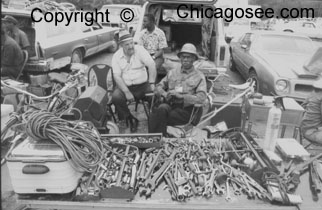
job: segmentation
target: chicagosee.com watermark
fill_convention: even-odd
[[[205,7],[202,5],[197,6],[191,5],[181,4],[176,9],[178,18],[222,18],[229,22],[233,21],[235,17],[236,18],[248,18],[250,19],[255,17],[260,19],[265,18],[314,18],[314,8],[282,8],[277,16],[275,10],[271,8],[262,9],[264,8],[225,8]],[[31,17],[32,21],[37,22],[45,21],[46,22],[54,22],[56,26],[60,23],[64,23],[66,27],[72,22],[82,22],[89,26],[93,25],[94,22],[105,22],[109,23],[109,17],[110,13],[108,9],[104,10],[84,11],[83,10],[70,12],[68,11],[44,11],[39,8],[34,8],[31,12]],[[123,8],[125,9],[121,10],[119,16],[121,21],[125,22],[129,22],[134,19],[135,15],[132,9],[128,8]]]
[[[75,11],[71,12],[67,11],[43,11],[42,9],[38,8],[34,8],[31,12],[31,18],[33,22],[39,22],[43,21],[48,22],[54,22],[56,27],[59,24],[65,24],[65,26],[69,26],[71,22],[80,22],[84,23],[88,26],[92,26],[94,22],[104,22],[108,23],[110,22],[109,17],[110,13],[108,9],[104,10],[99,10],[95,9],[94,11],[83,11],[83,8],[79,11]],[[128,8],[124,8],[124,9],[120,11],[120,20],[125,21],[123,22],[128,22],[132,21],[135,15],[132,9]]]
[[[256,18],[262,19],[263,18],[280,18],[284,19],[293,18],[314,18],[314,8],[284,8],[280,9],[279,14],[276,14],[273,8],[250,8],[252,7],[246,8],[221,8],[205,7],[201,4],[200,6],[182,4],[177,7],[177,14],[179,18],[222,18],[226,20],[224,21],[231,22],[236,18],[240,19],[245,18],[249,19]]]

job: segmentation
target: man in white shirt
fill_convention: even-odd
[[[132,132],[136,132],[138,124],[138,120],[131,114],[127,104],[127,102],[132,102],[136,99],[142,99],[148,91],[149,92],[154,91],[155,86],[156,70],[154,61],[148,52],[142,46],[134,45],[133,38],[128,31],[122,30],[119,34],[119,41],[121,48],[113,55],[112,62],[113,73],[114,79],[116,83],[116,88],[112,95],[112,101],[116,108],[119,116],[121,120],[125,119],[128,125],[129,124]]]
[[[164,32],[159,28],[155,25],[155,19],[153,15],[151,14],[145,14],[143,22],[143,26],[145,28],[140,32],[139,43],[141,45],[147,50],[154,60],[156,64],[156,69],[159,75],[160,74],[166,74],[165,70],[162,69],[162,65],[164,62],[163,53],[163,49],[167,47],[168,47],[166,37]]]

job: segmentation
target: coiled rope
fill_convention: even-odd
[[[31,137],[36,140],[49,139],[53,141],[61,147],[67,160],[71,160],[72,166],[79,171],[90,171],[100,164],[100,163],[104,157],[104,148],[98,131],[91,122],[79,121],[68,121],[60,118],[51,113],[44,110],[38,111],[28,111],[23,114],[22,118],[26,123],[26,133]]]

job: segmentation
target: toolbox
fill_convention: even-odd
[[[75,190],[83,173],[74,169],[69,161],[65,157],[63,152],[59,145],[50,140],[44,140],[36,141],[29,137],[28,137],[19,144],[6,156],[7,164],[13,188],[14,191],[19,194],[60,194],[69,193]]]

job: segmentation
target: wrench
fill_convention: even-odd
[[[235,180],[232,179],[230,180],[234,191],[234,195],[239,196],[242,194],[241,192],[241,188],[239,183],[238,185],[239,185],[238,187],[235,181]]]
[[[156,165],[162,151],[162,149],[160,149],[155,157],[148,170],[144,177],[144,180],[147,180],[149,176],[150,178],[151,174],[153,171]]]
[[[155,174],[154,172],[153,178],[147,179],[145,182],[145,186],[151,189],[151,190],[155,190],[156,187],[160,180],[163,176],[168,170],[172,165],[172,162],[170,161],[166,161],[160,168]]]
[[[231,201],[230,189],[229,182],[229,177],[226,181],[226,199],[225,197],[226,201],[230,202],[228,201]]]

